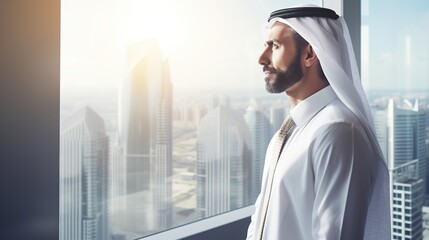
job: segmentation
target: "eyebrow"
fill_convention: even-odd
[[[280,42],[276,39],[272,39],[274,40],[269,40],[265,42],[266,44],[270,46],[274,44],[274,43],[278,43]]]

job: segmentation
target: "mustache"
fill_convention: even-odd
[[[276,72],[275,68],[271,67],[267,66],[269,65],[264,65],[263,68],[263,72],[269,71],[270,73],[275,74]]]

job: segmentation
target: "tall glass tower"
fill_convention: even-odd
[[[225,103],[213,108],[202,118],[198,133],[197,181],[197,218],[204,218],[232,210],[243,206],[249,202],[250,153],[247,141],[248,133],[244,121],[237,118],[227,103]]]
[[[60,149],[60,240],[73,240],[77,239],[88,240],[99,240],[110,239],[108,211],[109,168],[108,163],[109,141],[105,131],[104,122],[102,118],[89,107],[86,107],[66,118],[61,124]]]
[[[392,235],[393,239],[421,239],[422,233],[422,209],[425,193],[427,151],[426,138],[426,113],[420,109],[418,99],[413,102],[405,99],[389,99],[385,107],[379,108],[374,110],[374,116],[377,136],[386,160],[392,179],[391,189],[393,198],[391,199],[392,209]],[[414,174],[402,174],[405,172],[410,172],[410,168]]]
[[[127,217],[130,221],[127,225],[133,225],[132,231],[147,233],[153,231],[157,231],[171,227],[172,215],[172,205],[171,201],[172,189],[171,183],[172,171],[172,86],[170,80],[168,61],[162,59],[160,47],[156,40],[147,40],[129,45],[128,52],[130,70],[123,82],[120,95],[119,132],[119,140],[123,148],[124,181],[126,200]]]
[[[269,117],[271,128],[270,135],[271,137],[280,129],[281,125],[285,119],[285,107],[283,103],[279,101],[274,104],[274,105],[270,107],[269,112]]]
[[[260,192],[261,186],[262,176],[265,158],[266,151],[270,140],[270,123],[268,119],[262,111],[260,102],[254,98],[250,103],[248,107],[244,116],[246,122],[249,130],[250,136],[250,147],[252,154],[251,160],[250,181],[251,181],[250,188],[250,200],[255,201]]]
[[[423,179],[418,177],[418,160],[414,160],[398,166],[393,169],[392,210],[392,239],[411,239],[416,240],[423,239],[423,224],[422,209],[424,201],[424,196]]]

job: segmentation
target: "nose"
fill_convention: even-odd
[[[264,50],[260,56],[258,60],[258,63],[261,65],[270,65],[271,62],[270,57],[271,56],[270,53],[270,49],[267,45]]]

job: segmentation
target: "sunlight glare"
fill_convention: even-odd
[[[145,39],[157,39],[160,43],[162,50],[164,56],[169,56],[173,49],[177,47],[179,42],[182,38],[181,29],[182,29],[181,25],[182,21],[174,7],[174,1],[166,0],[131,0],[130,3],[126,24],[126,41],[129,43]]]

